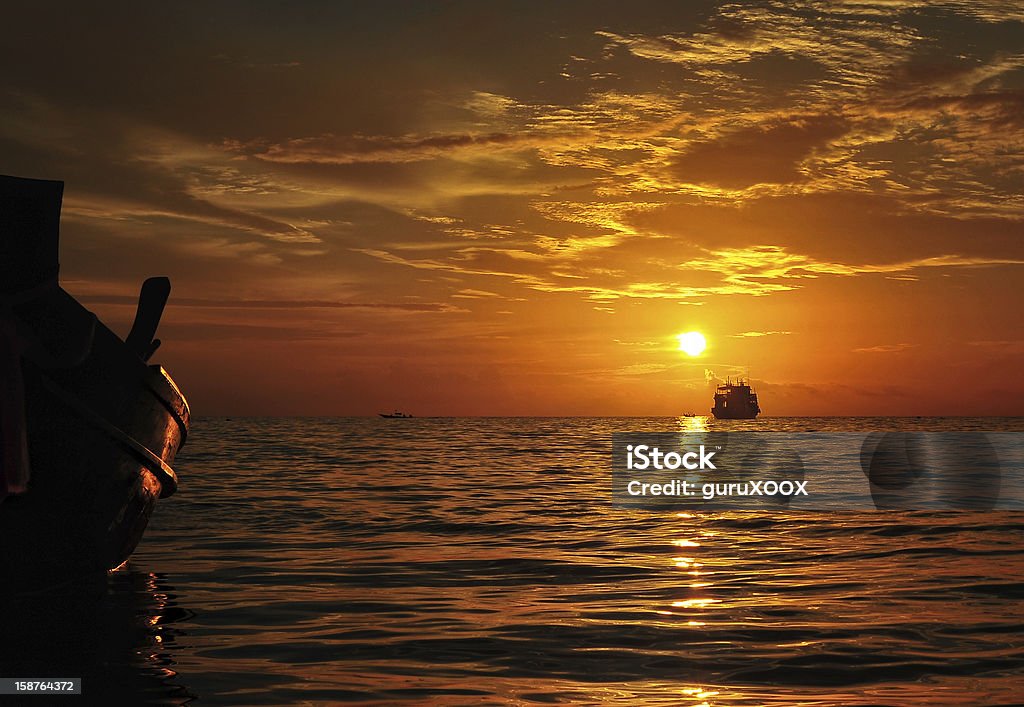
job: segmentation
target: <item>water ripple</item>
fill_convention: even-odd
[[[673,431],[690,422],[667,419],[201,420],[181,460],[181,493],[160,507],[130,572],[150,572],[160,599],[139,602],[148,617],[146,666],[162,666],[163,691],[141,693],[146,701],[194,696],[212,703],[414,702],[448,704],[605,703],[684,705],[1010,704],[1024,702],[1024,518],[1008,513],[772,513],[663,514],[613,509],[608,501],[610,434],[622,430]],[[1019,419],[764,419],[729,428],[794,431],[1024,429]]]

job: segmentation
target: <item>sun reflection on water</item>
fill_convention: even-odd
[[[292,689],[298,674],[317,687],[306,697],[396,704],[398,697],[444,704],[519,702],[729,706],[774,705],[965,704],[977,693],[990,703],[1019,703],[1019,670],[985,680],[985,692],[967,692],[967,678],[942,674],[951,659],[971,671],[999,670],[1018,655],[1020,554],[1006,551],[1021,530],[1019,520],[984,516],[951,518],[773,512],[638,512],[607,504],[606,443],[622,421],[538,420],[416,420],[397,428],[371,421],[303,421],[301,426],[262,421],[215,431],[211,438],[236,440],[202,462],[231,470],[231,475],[193,474],[194,497],[232,511],[205,515],[190,505],[165,506],[163,534],[150,532],[142,549],[148,565],[170,568],[175,588],[164,579],[150,583],[144,614],[150,618],[142,640],[147,672],[169,670],[163,684],[213,698],[245,700],[261,678],[261,690]],[[707,418],[685,417],[651,424],[721,444],[736,426]],[[264,445],[247,457],[251,439],[278,439],[281,455],[268,462]],[[473,680],[471,691],[451,679],[454,672]],[[180,605],[204,607],[196,616],[187,615]]]
[[[680,431],[684,433],[697,433],[708,432],[710,428],[709,422],[710,418],[707,416],[681,416],[677,418],[677,424]]]

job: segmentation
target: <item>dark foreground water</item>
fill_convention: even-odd
[[[17,599],[3,607],[4,662],[0,677],[84,677],[84,697],[54,698],[62,704],[329,704],[343,702],[463,704],[602,703],[677,705],[867,705],[890,704],[1007,705],[1024,703],[1024,514],[1005,512],[656,513],[612,508],[609,499],[610,434],[623,430],[748,429],[796,431],[853,431],[887,429],[1024,431],[1022,419],[764,419],[747,424],[685,419],[201,419],[177,465],[182,481],[178,496],[161,503],[132,563],[103,581],[73,584],[49,596]]]

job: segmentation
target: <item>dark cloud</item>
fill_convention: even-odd
[[[990,123],[996,128],[1024,129],[1024,89],[1016,89],[981,93],[971,93],[959,96],[928,96],[914,99],[907,102],[904,107],[909,110],[945,111],[956,112],[980,117]]]
[[[713,140],[696,143],[671,161],[670,168],[674,177],[690,183],[710,185],[732,189],[741,189],[763,183],[782,184],[801,181],[807,178],[799,169],[801,161],[810,155],[814,150],[843,135],[849,128],[847,121],[840,117],[829,115],[816,115],[779,120],[733,131]]]
[[[368,162],[400,162],[421,160],[443,155],[446,151],[460,148],[501,146],[529,141],[531,136],[497,132],[482,134],[446,134],[423,137],[415,136],[387,137],[380,136],[370,137],[361,136],[343,137],[332,135],[291,139],[284,143],[268,144],[264,141],[256,141],[245,144],[229,141],[225,145],[228,150],[271,162],[345,164]]]
[[[160,327],[159,335],[162,340],[176,343],[191,342],[247,341],[249,346],[268,340],[313,341],[333,341],[364,336],[366,332],[354,331],[342,331],[305,325],[289,326],[278,326],[221,321],[212,323],[191,322],[186,324],[172,323]]]
[[[178,307],[194,307],[233,310],[256,309],[268,310],[295,309],[350,309],[393,310],[405,312],[438,312],[457,311],[456,307],[448,303],[418,302],[356,302],[290,299],[286,300],[218,300],[188,297],[175,297],[173,304]],[[128,296],[106,295],[82,295],[77,298],[86,304],[119,304],[134,305],[137,300]]]

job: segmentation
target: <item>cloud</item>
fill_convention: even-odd
[[[298,323],[277,325],[228,321],[218,322],[191,322],[174,322],[162,325],[159,334],[161,340],[177,346],[185,342],[248,341],[247,345],[261,345],[257,342],[278,341],[326,341],[331,342],[341,339],[350,339],[365,336],[367,332],[343,330],[327,327],[310,326],[306,323]]]
[[[853,349],[853,352],[858,353],[894,353],[904,351],[915,346],[914,344],[904,343],[898,343],[894,344],[885,344],[867,347],[857,348]]]
[[[711,252],[709,257],[699,257],[680,264],[680,269],[722,273],[725,282],[734,287],[734,291],[755,295],[764,295],[796,288],[795,280],[812,279],[825,275],[849,276],[908,272],[924,268],[944,268],[963,267],[972,268],[1024,264],[1024,258],[968,257],[952,254],[920,258],[898,262],[851,264],[821,260],[791,252],[780,246],[763,245],[744,248],[728,248]]]
[[[1015,355],[1024,354],[1024,339],[1011,340],[1003,339],[1001,340],[979,340],[966,342],[970,346],[995,354]]]
[[[702,199],[741,204],[750,200],[819,192],[891,193],[908,209],[969,218],[981,214],[1020,219],[1024,197],[1013,185],[1024,167],[1007,142],[1021,139],[1005,134],[1022,131],[1019,76],[1024,58],[1012,37],[1012,13],[1001,19],[998,31],[978,24],[993,21],[994,5],[982,13],[979,6],[947,8],[939,13],[963,34],[956,39],[926,21],[913,4],[903,5],[903,12],[882,11],[871,3],[812,3],[806,6],[768,7],[749,4],[722,6],[697,30],[648,34],[601,31],[612,57],[620,49],[639,59],[681,68],[674,88],[681,127],[638,140],[647,157],[631,165],[613,165],[618,183],[603,188],[606,193],[688,193]],[[806,125],[790,125],[795,114]],[[946,49],[938,54],[936,41]]]
[[[466,310],[445,303],[423,302],[360,302],[317,300],[257,300],[235,299],[214,299],[175,297],[173,303],[175,307],[188,307],[234,310],[256,309],[267,310],[351,309],[390,310],[402,312],[465,312]],[[81,301],[91,304],[136,305],[138,300],[132,296],[116,295],[89,294],[78,296]]]
[[[731,338],[755,338],[776,335],[788,335],[792,333],[788,331],[747,331],[741,333],[730,335]]]
[[[973,256],[943,255],[886,263],[868,263],[850,264],[819,259],[789,251],[783,246],[762,245],[743,248],[728,248],[711,251],[663,270],[659,274],[676,279],[644,280],[630,279],[628,273],[610,270],[588,272],[587,277],[559,271],[556,265],[535,254],[512,249],[508,251],[497,248],[466,248],[429,258],[410,258],[380,249],[359,248],[355,251],[384,262],[422,270],[438,270],[463,275],[506,279],[532,290],[550,293],[577,294],[590,301],[607,302],[620,299],[685,301],[700,300],[712,296],[735,295],[762,296],[800,289],[803,281],[829,276],[850,277],[855,276],[912,272],[920,269],[957,268],[972,268],[1022,265],[1024,259]]]
[[[462,289],[451,296],[454,298],[479,299],[484,298],[504,298],[503,296],[497,293],[487,291],[471,289]]]
[[[800,170],[802,161],[813,153],[816,148],[844,134],[849,126],[842,117],[827,115],[809,115],[764,123],[732,132],[714,140],[694,144],[671,162],[670,171],[676,177],[684,181],[734,189],[741,189],[757,184],[772,183],[781,184],[807,180],[809,175]]]
[[[902,110],[909,112],[919,111],[929,114],[943,113],[947,115],[958,114],[961,118],[982,119],[996,129],[1024,129],[1024,90],[1014,89],[973,93],[962,95],[930,95],[909,100],[901,106]]]
[[[496,132],[479,134],[458,134],[408,135],[396,137],[380,136],[339,136],[328,134],[312,137],[294,138],[278,143],[270,143],[265,140],[255,140],[245,143],[235,140],[226,140],[223,145],[227,151],[264,161],[291,164],[352,164],[382,162],[402,163],[432,159],[471,148],[490,150],[506,148],[521,149],[535,144],[536,136]]]

